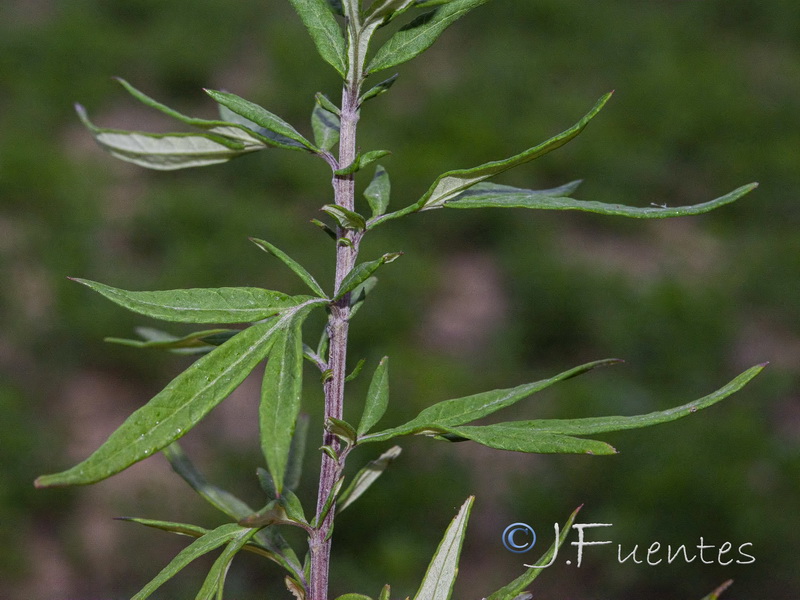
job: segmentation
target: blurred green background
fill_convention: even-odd
[[[440,172],[512,155],[572,125],[606,90],[617,89],[614,99],[579,138],[561,150],[499,178],[497,182],[542,188],[583,177],[577,198],[639,205],[700,203],[756,179],[762,187],[739,202],[700,218],[641,222],[578,214],[517,211],[434,211],[382,226],[362,246],[365,260],[400,249],[406,256],[381,272],[381,283],[352,327],[352,358],[365,357],[370,372],[382,355],[391,355],[393,406],[383,423],[398,423],[434,401],[542,378],[589,360],[616,355],[627,363],[567,382],[511,410],[502,419],[646,413],[703,396],[756,362],[771,361],[770,368],[742,392],[709,411],[655,429],[605,436],[622,454],[610,458],[528,456],[418,439],[404,441],[404,453],[379,483],[337,521],[331,594],[353,591],[375,596],[386,581],[398,598],[413,594],[445,526],[468,494],[478,494],[454,598],[480,598],[515,577],[549,542],[553,525],[583,503],[580,521],[614,524],[592,536],[615,544],[587,549],[581,569],[558,562],[536,582],[537,599],[698,599],[729,577],[736,582],[725,598],[778,600],[798,598],[800,466],[800,310],[800,8],[795,0],[658,1],[494,0],[455,24],[428,53],[401,68],[393,91],[363,108],[360,143],[364,149],[389,148],[394,208],[414,202]],[[260,103],[306,131],[315,91],[337,98],[336,74],[320,61],[288,2],[189,0],[5,0],[0,6],[0,567],[0,596],[7,600],[129,598],[187,542],[110,518],[120,514],[214,525],[222,522],[156,457],[91,488],[34,491],[32,480],[85,458],[111,430],[188,364],[186,358],[103,344],[103,336],[130,337],[137,325],[152,325],[65,279],[77,275],[128,289],[250,285],[301,293],[292,273],[247,242],[247,235],[268,239],[301,261],[324,282],[332,279],[332,246],[309,221],[329,198],[327,166],[305,155],[269,150],[217,167],[173,173],[150,172],[113,160],[98,149],[76,119],[71,102],[81,101],[98,125],[166,132],[176,125],[136,103],[109,78],[121,75],[145,92],[189,114],[211,117],[216,109],[201,87],[224,88]],[[254,472],[260,461],[254,421],[259,381],[251,379],[186,439],[186,448],[213,481],[229,486],[255,506],[262,502]],[[618,564],[615,546],[696,545],[701,539],[713,545],[751,543],[755,564]],[[230,598],[286,597],[276,566],[242,555],[229,576]],[[529,522],[543,539],[532,554],[514,555],[502,548],[499,534],[513,521]],[[201,561],[164,589],[161,598],[193,599],[208,561]],[[311,506],[318,465],[315,440],[309,447],[304,497]],[[320,391],[309,369],[307,407],[319,427]],[[349,417],[356,419],[368,376],[353,383]],[[351,455],[354,469],[382,449],[369,447]]]

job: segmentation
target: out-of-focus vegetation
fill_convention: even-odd
[[[394,206],[413,202],[440,172],[510,155],[572,124],[604,92],[616,88],[615,99],[572,144],[497,181],[536,188],[585,178],[577,198],[634,204],[686,204],[710,199],[755,179],[761,188],[732,206],[698,218],[646,223],[566,213],[435,211],[382,227],[362,251],[366,259],[386,250],[404,250],[406,255],[388,270],[352,329],[352,357],[392,355],[396,420],[435,400],[550,375],[581,361],[618,355],[626,365],[586,375],[515,409],[528,418],[647,412],[703,395],[752,363],[771,360],[769,371],[722,406],[672,425],[608,438],[623,454],[610,458],[517,456],[413,441],[385,477],[336,528],[332,591],[374,594],[389,581],[397,598],[412,592],[455,506],[477,492],[457,597],[480,597],[522,569],[523,559],[504,550],[499,537],[507,523],[526,520],[543,535],[583,502],[582,520],[615,524],[603,533],[629,551],[634,544],[752,543],[753,565],[618,565],[614,547],[589,548],[581,570],[560,563],[536,581],[542,598],[698,598],[731,576],[731,598],[796,599],[800,585],[796,568],[800,463],[800,234],[800,9],[795,1],[608,2],[494,0],[458,23],[419,61],[402,67],[393,91],[365,106],[361,127],[363,148],[390,147]],[[134,290],[244,284],[301,292],[293,276],[246,241],[249,235],[269,239],[330,280],[327,241],[309,222],[328,194],[326,166],[301,155],[268,151],[208,170],[151,173],[113,160],[97,149],[72,112],[72,101],[85,103],[97,124],[157,130],[167,123],[135,102],[108,78],[114,74],[191,115],[214,115],[201,87],[225,88],[259,102],[296,125],[307,124],[315,91],[336,95],[334,76],[322,65],[287,2],[36,0],[6,0],[0,7],[0,457],[0,580],[7,599],[127,597],[159,569],[184,541],[109,519],[121,515],[217,523],[158,457],[92,489],[33,491],[33,477],[82,459],[130,412],[160,389],[186,359],[102,343],[103,336],[129,337],[142,321],[65,279],[71,274]],[[186,443],[210,476],[258,502],[258,448],[251,427],[257,384],[246,386],[211,416],[227,436],[201,426]],[[244,600],[279,593],[273,568],[247,556],[233,569],[231,596]],[[193,598],[191,572],[164,597]],[[308,452],[308,493],[316,485],[317,455]],[[263,219],[264,204],[281,209],[281,221]],[[366,381],[354,382],[352,401],[362,398]],[[411,461],[423,461],[422,473],[409,477]],[[308,406],[322,396],[309,384]],[[380,507],[393,506],[390,522]]]

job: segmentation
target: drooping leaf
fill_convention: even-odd
[[[389,362],[388,357],[383,357],[376,368],[368,389],[364,410],[357,428],[357,433],[359,437],[365,434],[378,422],[385,412],[388,406],[389,392],[388,372]]]
[[[343,176],[352,174],[368,166],[379,159],[391,154],[391,152],[386,150],[377,150],[364,153],[363,154],[359,153],[351,164],[347,166],[334,171],[335,175]]]
[[[337,511],[340,512],[360,497],[383,473],[392,461],[393,461],[401,454],[401,448],[398,446],[394,446],[388,450],[362,468],[354,477],[351,483],[341,494],[338,501]]]
[[[201,588],[196,597],[196,600],[223,600],[223,593],[225,581],[228,571],[233,560],[236,555],[247,543],[257,531],[257,529],[252,529],[243,531],[230,540],[224,550],[214,563],[208,573]]]
[[[306,312],[317,303],[310,302],[286,311],[278,318],[251,326],[208,354],[204,355],[171,382],[147,404],[136,411],[113,433],[103,445],[84,461],[64,472],[39,477],[35,483],[37,487],[90,484],[102,480],[161,450],[184,435],[234,390],[267,354],[277,335],[285,329],[298,312]]]
[[[404,425],[363,437],[359,442],[372,441],[384,441],[400,435],[405,435],[419,431],[444,427],[462,425],[494,413],[555,384],[587,372],[595,368],[620,363],[620,359],[605,359],[592,362],[570,369],[550,378],[510,388],[490,391],[459,398],[439,402],[423,410],[415,418]]]
[[[309,297],[301,296],[292,297],[282,293],[256,288],[201,288],[160,291],[127,291],[89,280],[75,278],[73,280],[86,286],[126,309],[153,318],[168,321],[190,323],[244,323],[257,321],[308,301]]]
[[[362,95],[359,101],[359,105],[388,91],[398,78],[399,74],[395,74],[389,78],[375,85]]]
[[[158,134],[97,127],[89,119],[85,109],[80,105],[76,105],[76,110],[83,123],[89,130],[98,144],[116,158],[155,170],[172,170],[218,164],[266,147],[264,143],[255,141],[244,142],[212,133],[176,133]]]
[[[347,54],[344,37],[336,20],[331,11],[332,6],[339,14],[343,14],[342,7],[340,1],[333,2],[329,0],[289,0],[303,22],[313,40],[319,54],[330,65],[344,78],[347,74]]]
[[[392,262],[401,256],[402,252],[384,254],[381,258],[356,265],[343,279],[335,295],[334,300],[341,298],[347,293],[353,290],[358,286],[363,283],[379,268],[384,264]]]
[[[727,580],[713,591],[701,600],[718,600],[722,593],[726,590],[733,584],[733,580]]]
[[[283,490],[290,449],[301,405],[303,353],[301,335],[302,318],[298,317],[280,333],[271,350],[263,381],[259,414],[261,445],[276,491],[279,497]]]
[[[413,58],[431,46],[443,31],[459,18],[474,8],[486,2],[488,0],[454,0],[448,3],[420,16],[394,34],[385,45],[380,48],[367,67],[366,72],[369,74],[401,64]]]
[[[608,101],[613,93],[608,93],[602,97],[588,113],[573,126],[540,144],[509,158],[491,162],[472,168],[449,171],[439,176],[419,201],[398,211],[384,215],[370,222],[370,228],[386,220],[397,218],[418,211],[444,207],[447,202],[454,199],[468,189],[490,178],[510,169],[540,157],[564,145],[581,133]]]
[[[360,231],[366,228],[366,221],[363,216],[358,213],[345,208],[336,204],[328,204],[323,206],[319,209],[332,217],[336,222],[339,227],[343,229]]]
[[[462,506],[458,513],[448,527],[429,565],[420,587],[413,600],[449,600],[458,571],[458,562],[471,509],[475,498],[471,495]]]
[[[316,103],[312,112],[312,126],[316,146],[323,150],[329,150],[338,142],[340,129],[340,118],[334,113]]]
[[[622,205],[578,200],[567,197],[547,194],[541,192],[491,184],[479,184],[443,204],[448,208],[488,208],[492,207],[521,208],[553,210],[576,210],[601,214],[645,219],[678,217],[702,214],[737,200],[757,187],[757,184],[753,183],[741,187],[725,195],[707,202],[688,206],[670,207],[652,204],[644,207],[634,207]]]
[[[178,353],[190,354],[207,352],[220,345],[235,335],[239,331],[230,329],[214,329],[195,332],[182,337],[174,336],[153,328],[139,327],[135,329],[143,339],[138,340],[110,337],[106,337],[103,341],[139,348],[165,349]]]
[[[319,150],[293,127],[285,121],[259,105],[231,93],[207,89],[206,91],[215,101],[274,135],[270,137],[275,144],[288,149],[305,150],[315,153]]]
[[[321,298],[327,298],[322,288],[316,280],[303,266],[272,244],[263,240],[251,237],[250,240],[264,251],[274,256],[283,262],[297,275],[298,275],[315,294]]]
[[[468,426],[432,428],[432,436],[437,429],[447,433],[438,437],[452,441],[470,440],[482,445],[495,449],[527,453],[548,454],[577,454],[608,455],[617,453],[616,449],[604,442],[591,440],[543,431],[530,430],[520,427],[515,427],[515,422],[481,426]]]
[[[386,170],[381,166],[377,166],[374,176],[370,183],[363,193],[369,204],[372,210],[372,217],[375,218],[385,213],[389,203],[391,190],[391,186],[389,176]]]
[[[523,594],[528,586],[544,571],[544,568],[536,568],[535,566],[527,569],[524,573],[508,584],[488,596],[485,600],[513,600]],[[553,557],[564,543],[570,532],[573,523],[581,507],[578,507],[571,515],[549,548],[533,565],[549,565]]]

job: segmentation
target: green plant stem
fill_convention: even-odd
[[[329,510],[323,519],[319,520],[327,500],[343,470],[345,456],[339,455],[340,445],[339,441],[332,433],[325,431],[323,444],[332,447],[339,457],[338,461],[326,453],[322,454],[317,506],[317,526],[310,534],[310,576],[307,600],[327,600],[331,542],[330,536],[335,512],[335,503]],[[331,305],[328,323],[328,330],[330,341],[327,367],[331,376],[324,382],[325,408],[325,419],[331,418],[342,419],[346,369],[346,362],[350,309],[350,294],[348,293]],[[356,156],[356,134],[358,118],[358,101],[360,90],[360,77],[355,77],[344,86],[342,98],[339,154],[338,165],[352,164]],[[337,228],[335,295],[345,277],[355,265],[362,232]],[[333,184],[336,204],[350,210],[354,210],[354,178],[351,174],[342,176],[334,175]]]

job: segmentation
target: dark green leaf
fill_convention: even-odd
[[[505,586],[488,596],[485,600],[513,600],[525,591],[525,588],[531,584],[544,570],[544,568],[531,567],[517,578]],[[564,543],[570,532],[573,523],[581,507],[578,507],[570,516],[551,546],[533,565],[549,565],[553,557]]]
[[[283,490],[290,448],[301,404],[303,356],[301,334],[302,318],[298,317],[280,333],[271,350],[263,381],[259,414],[261,443],[269,471],[273,479],[279,497]]]
[[[265,148],[265,144],[259,141],[243,142],[212,133],[178,133],[158,134],[103,128],[98,127],[91,123],[85,110],[81,105],[76,105],[76,109],[81,119],[99,145],[116,158],[145,167],[158,170],[172,170],[184,168],[204,166],[221,163],[242,155]]]
[[[377,84],[364,93],[358,102],[362,104],[368,100],[376,97],[386,92],[395,82],[398,77],[398,73],[391,77]]]
[[[284,492],[294,490],[299,486],[302,473],[303,463],[308,437],[309,419],[308,415],[302,414],[298,416],[294,432],[290,446],[284,482]]]
[[[380,419],[384,414],[388,406],[389,394],[388,370],[389,362],[388,357],[383,357],[376,369],[367,392],[367,396],[363,413],[357,429],[358,437],[362,436],[368,432]]]
[[[135,329],[143,339],[135,340],[121,338],[107,337],[103,341],[139,348],[149,348],[170,350],[181,353],[200,353],[209,351],[215,347],[220,345],[235,335],[239,331],[228,329],[217,329],[195,332],[182,337],[174,336],[153,328],[139,327]]]
[[[352,174],[362,169],[383,157],[392,153],[386,150],[376,150],[374,151],[370,151],[363,154],[359,153],[351,164],[347,166],[334,171],[335,175],[343,176]]]
[[[131,311],[153,318],[168,321],[190,323],[241,323],[257,321],[308,301],[308,297],[300,296],[291,297],[283,293],[256,288],[201,288],[160,291],[127,291],[96,282],[77,278],[73,280],[90,288],[115,303]]]
[[[392,262],[401,256],[402,252],[384,254],[382,257],[376,260],[358,264],[344,277],[335,295],[334,300],[341,298],[347,293],[353,290],[358,286],[363,283],[379,268],[384,264]]]
[[[443,427],[460,425],[474,421],[507,407],[531,395],[555,384],[596,368],[622,362],[618,359],[605,359],[585,364],[563,372],[551,378],[510,388],[489,391],[465,397],[439,402],[423,410],[411,421],[401,426],[364,437],[358,441],[384,441],[393,437]]]
[[[355,475],[351,483],[342,493],[339,498],[337,511],[340,512],[360,497],[383,473],[392,461],[396,459],[401,453],[401,448],[398,446],[393,446],[378,458],[370,462]]]
[[[307,303],[284,313],[281,317],[249,327],[215,350],[199,359],[169,384],[147,404],[136,411],[114,432],[102,446],[83,462],[64,472],[39,477],[36,481],[37,487],[90,484],[100,481],[161,450],[184,435],[220,402],[232,392],[267,354],[277,334],[285,329],[299,311],[307,312],[315,304]]]
[[[454,0],[442,6],[417,18],[394,34],[384,46],[380,48],[365,71],[369,74],[401,64],[413,58],[431,46],[441,33],[455,21],[469,11],[486,2],[488,0]]]
[[[329,204],[323,206],[320,210],[331,216],[342,229],[355,230],[362,230],[366,228],[366,222],[363,216],[355,212],[335,204]]]
[[[448,527],[428,567],[420,587],[413,600],[449,600],[458,570],[458,562],[471,509],[475,498],[471,496],[462,506],[457,515]]]
[[[345,383],[351,382],[357,378],[363,368],[365,363],[365,359],[361,358],[358,362],[354,368],[352,372],[345,377]]]
[[[384,214],[388,206],[390,198],[391,186],[389,176],[386,170],[381,166],[377,166],[374,176],[370,183],[363,193],[369,204],[372,209],[372,217],[374,218]]]
[[[317,153],[317,148],[312,144],[287,122],[260,106],[231,93],[207,89],[205,91],[217,102],[239,115],[274,134],[271,138],[275,145],[290,149],[306,150]]]
[[[326,295],[320,285],[310,273],[301,265],[275,246],[270,243],[263,240],[251,237],[249,239],[264,251],[274,256],[283,262],[297,275],[302,279],[311,290],[321,298],[326,298]]]
[[[485,446],[496,449],[527,453],[550,454],[583,454],[602,455],[617,454],[616,449],[604,442],[579,438],[545,431],[530,430],[517,426],[517,422],[480,426],[442,427],[432,428],[431,435],[436,435],[437,430],[447,433],[439,437],[453,441],[470,440]],[[429,432],[419,432],[425,434]]]
[[[329,64],[344,78],[347,74],[347,55],[345,41],[340,28],[331,11],[331,6],[342,15],[341,1],[334,2],[323,0],[289,0],[298,14],[309,32],[321,57]]]
[[[355,428],[344,420],[329,417],[326,419],[325,426],[326,430],[327,430],[341,439],[347,444],[352,445],[356,443],[357,436]]]
[[[695,215],[708,212],[738,199],[754,189],[758,185],[754,183],[739,188],[723,196],[711,201],[690,206],[670,207],[652,204],[646,207],[634,207],[617,204],[609,204],[592,201],[585,201],[529,190],[490,184],[479,184],[444,204],[448,208],[477,208],[498,207],[555,210],[574,210],[635,218],[665,218]]]
[[[315,104],[312,114],[312,127],[316,146],[323,150],[329,150],[338,142],[340,129],[340,120],[337,115],[318,104]]]
[[[242,532],[229,541],[225,549],[213,564],[201,588],[196,597],[196,600],[223,600],[223,591],[226,577],[231,563],[236,555],[256,533],[257,529],[243,530]]]

